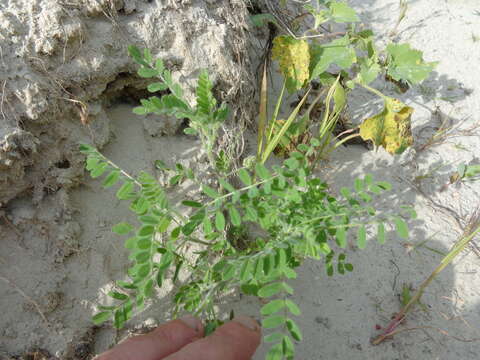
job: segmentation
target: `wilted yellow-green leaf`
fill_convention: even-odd
[[[360,136],[365,140],[371,140],[377,146],[383,146],[390,154],[401,154],[405,149],[413,144],[413,139],[411,131],[411,116],[413,112],[413,108],[407,106],[398,100],[391,98],[386,98],[384,110],[378,114],[365,120],[360,126]]]
[[[278,61],[281,70],[286,79],[287,90],[291,93],[301,88],[309,78],[309,71],[310,57],[309,46],[306,40],[302,40],[296,39],[290,36],[278,36],[273,40],[272,59]]]

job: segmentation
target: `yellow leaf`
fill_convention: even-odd
[[[360,135],[363,140],[371,140],[377,146],[382,146],[391,154],[401,154],[405,149],[413,144],[413,139],[411,131],[411,116],[413,112],[413,108],[407,106],[398,100],[386,97],[385,100],[385,106],[382,112],[365,120],[360,126]]]
[[[272,59],[279,62],[280,69],[285,77],[287,82],[286,86],[289,92],[291,93],[301,88],[309,78],[309,71],[310,57],[309,46],[306,40],[302,40],[296,39],[290,36],[278,36],[273,40]]]

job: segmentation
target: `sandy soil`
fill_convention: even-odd
[[[478,132],[461,133],[480,123],[480,69],[480,39],[480,5],[474,0],[410,0],[407,17],[400,25],[394,39],[408,42],[425,52],[426,60],[441,62],[430,79],[404,94],[397,94],[392,84],[379,81],[376,85],[387,94],[395,95],[414,108],[413,129],[417,145],[398,158],[381,151],[373,152],[358,146],[344,147],[335,152],[320,173],[332,184],[334,190],[351,184],[354,177],[368,172],[393,184],[394,189],[379,205],[382,210],[403,203],[413,205],[420,217],[410,223],[411,237],[408,241],[400,240],[391,231],[387,244],[380,246],[372,241],[364,252],[351,247],[350,260],[355,266],[354,272],[344,276],[327,277],[321,263],[306,262],[294,284],[296,301],[304,312],[298,321],[304,332],[304,340],[297,350],[298,359],[439,359],[443,360],[478,359],[480,341],[459,341],[480,338],[480,258],[472,249],[466,251],[431,284],[424,295],[421,306],[407,319],[405,326],[416,330],[407,331],[375,348],[369,343],[377,324],[384,325],[399,308],[399,294],[405,285],[415,289],[431,272],[458,237],[467,218],[480,203],[480,182],[448,186],[447,190],[439,191],[460,162],[479,161],[480,137]],[[127,263],[121,240],[109,232],[112,225],[131,216],[126,205],[117,201],[112,194],[101,190],[98,182],[86,178],[81,186],[67,193],[60,191],[47,197],[40,207],[34,207],[26,197],[13,200],[9,205],[9,219],[3,218],[0,248],[0,359],[36,348],[44,349],[61,359],[86,359],[106,349],[129,333],[142,331],[168,318],[168,291],[163,293],[141,314],[129,323],[127,330],[119,333],[109,327],[93,328],[89,320],[95,306],[114,280],[123,276]],[[150,136],[141,119],[131,113],[131,105],[117,103],[109,111],[114,138],[105,148],[105,155],[132,173],[144,170],[154,171],[153,160],[182,161],[187,165],[196,163],[200,155],[198,141],[182,136]],[[398,0],[351,0],[364,22],[373,27],[382,42],[387,41],[398,15]],[[350,104],[349,113],[354,123],[375,111],[378,101],[367,93],[356,91]],[[261,305],[257,299],[232,295],[221,303],[220,308],[256,316]],[[459,128],[440,144],[422,149],[444,120]],[[48,210],[61,201],[69,202],[74,208],[60,217],[51,215]],[[58,223],[62,236],[47,233],[52,219],[63,219]],[[262,360],[267,347],[262,346],[254,359]]]

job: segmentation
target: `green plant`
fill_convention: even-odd
[[[382,74],[388,80],[406,87],[419,83],[427,78],[436,65],[435,61],[428,63],[423,60],[422,52],[412,49],[409,44],[389,43],[384,51],[380,51],[375,47],[373,31],[369,30],[358,30],[355,24],[359,19],[354,10],[344,2],[323,0],[303,6],[315,21],[314,26],[301,35],[297,35],[271,6],[272,14],[260,14],[253,16],[253,24],[262,25],[266,22],[271,22],[285,31],[288,35],[279,35],[273,39],[272,58],[278,62],[279,68],[285,79],[284,86],[289,93],[307,89],[299,106],[306,102],[311,89],[312,82],[319,82],[322,88],[312,104],[316,104],[323,94],[327,94],[324,100],[325,104],[323,115],[319,122],[317,137],[323,144],[317,157],[323,157],[344,142],[356,136],[373,141],[376,146],[382,146],[392,153],[400,153],[413,143],[410,127],[410,119],[413,109],[371,87],[370,84]],[[348,93],[358,86],[362,87],[383,99],[385,104],[384,111],[360,124],[360,133],[353,134],[341,140],[332,136],[340,114],[344,110]],[[299,128],[307,133],[313,124],[308,110],[305,116],[299,115],[300,109],[295,108],[288,120],[280,124],[282,136],[281,147],[288,148],[293,139],[299,139]],[[262,105],[260,113],[259,134],[259,144],[263,135],[270,134],[266,121],[266,107]],[[346,24],[346,31],[334,33],[324,30],[332,23]],[[270,122],[270,130],[275,123],[284,92],[282,91],[277,102],[277,106]],[[263,162],[270,154],[267,149],[263,150],[259,147],[260,158]],[[401,2],[402,11],[401,20],[406,9],[406,2]],[[280,145],[267,137],[266,144]],[[262,87],[262,95],[266,98],[266,88]],[[329,145],[334,138],[338,143]],[[337,72],[331,72],[335,67]]]
[[[213,329],[219,321],[213,305],[222,295],[234,288],[269,300],[261,309],[263,327],[269,332],[265,337],[265,341],[273,344],[267,359],[293,358],[294,342],[302,339],[301,331],[292,317],[300,315],[300,308],[288,297],[294,290],[287,280],[297,278],[296,269],[305,258],[324,259],[327,274],[332,275],[336,269],[341,275],[354,269],[346,260],[345,250],[348,246],[348,233],[356,233],[356,245],[363,250],[367,243],[367,227],[376,227],[378,242],[385,242],[385,222],[393,222],[400,236],[406,238],[408,234],[406,223],[397,215],[377,213],[373,205],[373,195],[380,195],[391,187],[388,183],[374,181],[371,175],[355,180],[355,189],[341,188],[341,197],[334,197],[325,184],[311,173],[307,158],[313,154],[321,144],[314,138],[309,145],[303,144],[281,165],[269,170],[260,163],[256,163],[254,173],[242,168],[236,174],[243,185],[237,189],[224,178],[218,177],[219,189],[201,185],[202,193],[192,199],[186,199],[176,207],[154,178],[145,172],[136,177],[129,175],[90,146],[82,145],[81,150],[87,157],[87,169],[94,178],[104,176],[103,187],[109,188],[120,182],[116,195],[119,199],[130,201],[130,208],[138,217],[138,226],[125,222],[115,225],[112,230],[121,236],[129,236],[124,245],[129,250],[132,263],[127,272],[129,280],[116,282],[117,289],[108,294],[119,303],[109,306],[99,306],[100,312],[94,316],[94,322],[98,324],[113,317],[115,326],[120,327],[144,306],[145,299],[153,295],[155,286],[161,287],[168,280],[175,283],[181,270],[189,273],[189,279],[177,289],[174,298],[174,315],[184,310],[210,319],[209,328]],[[199,248],[192,254],[186,247],[195,243]],[[188,215],[184,215],[186,207],[194,211]],[[181,168],[182,174],[194,175]]]
[[[402,309],[396,314],[388,325],[377,338],[372,341],[372,345],[378,345],[386,339],[392,337],[403,330],[397,328],[399,327],[416,304],[421,304],[420,301],[425,290],[432,281],[471,243],[480,232],[480,208],[477,208],[471,216],[461,236],[451,249],[443,258],[439,265],[434,269],[427,279],[422,282],[415,294],[416,295],[411,296],[410,292],[402,294],[408,296],[403,296],[404,303]]]
[[[162,60],[158,59],[154,60],[148,48],[142,52],[134,46],[128,46],[129,53],[133,60],[141,66],[138,70],[138,76],[145,78],[156,78],[160,81],[152,83],[148,87],[148,91],[154,93],[161,92],[161,97],[154,96],[141,100],[141,106],[136,107],[133,111],[137,114],[144,115],[149,113],[164,114],[183,119],[189,119],[189,126],[183,131],[187,134],[192,135],[198,135],[206,152],[211,166],[215,167],[218,160],[214,150],[219,128],[228,116],[228,108],[224,102],[219,107],[215,98],[212,93],[212,84],[209,79],[207,71],[201,71],[196,90],[196,105],[192,108],[184,98],[184,93],[182,87],[174,81],[170,70],[166,69]]]

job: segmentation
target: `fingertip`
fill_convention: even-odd
[[[258,332],[260,331],[260,326],[258,322],[254,319],[251,317],[246,316],[242,315],[238,315],[240,316],[237,316],[231,321],[239,323],[244,326],[250,329],[251,330]]]
[[[179,319],[181,321],[186,325],[197,332],[200,336],[203,335],[203,325],[201,321],[197,318],[191,315],[187,315]]]

